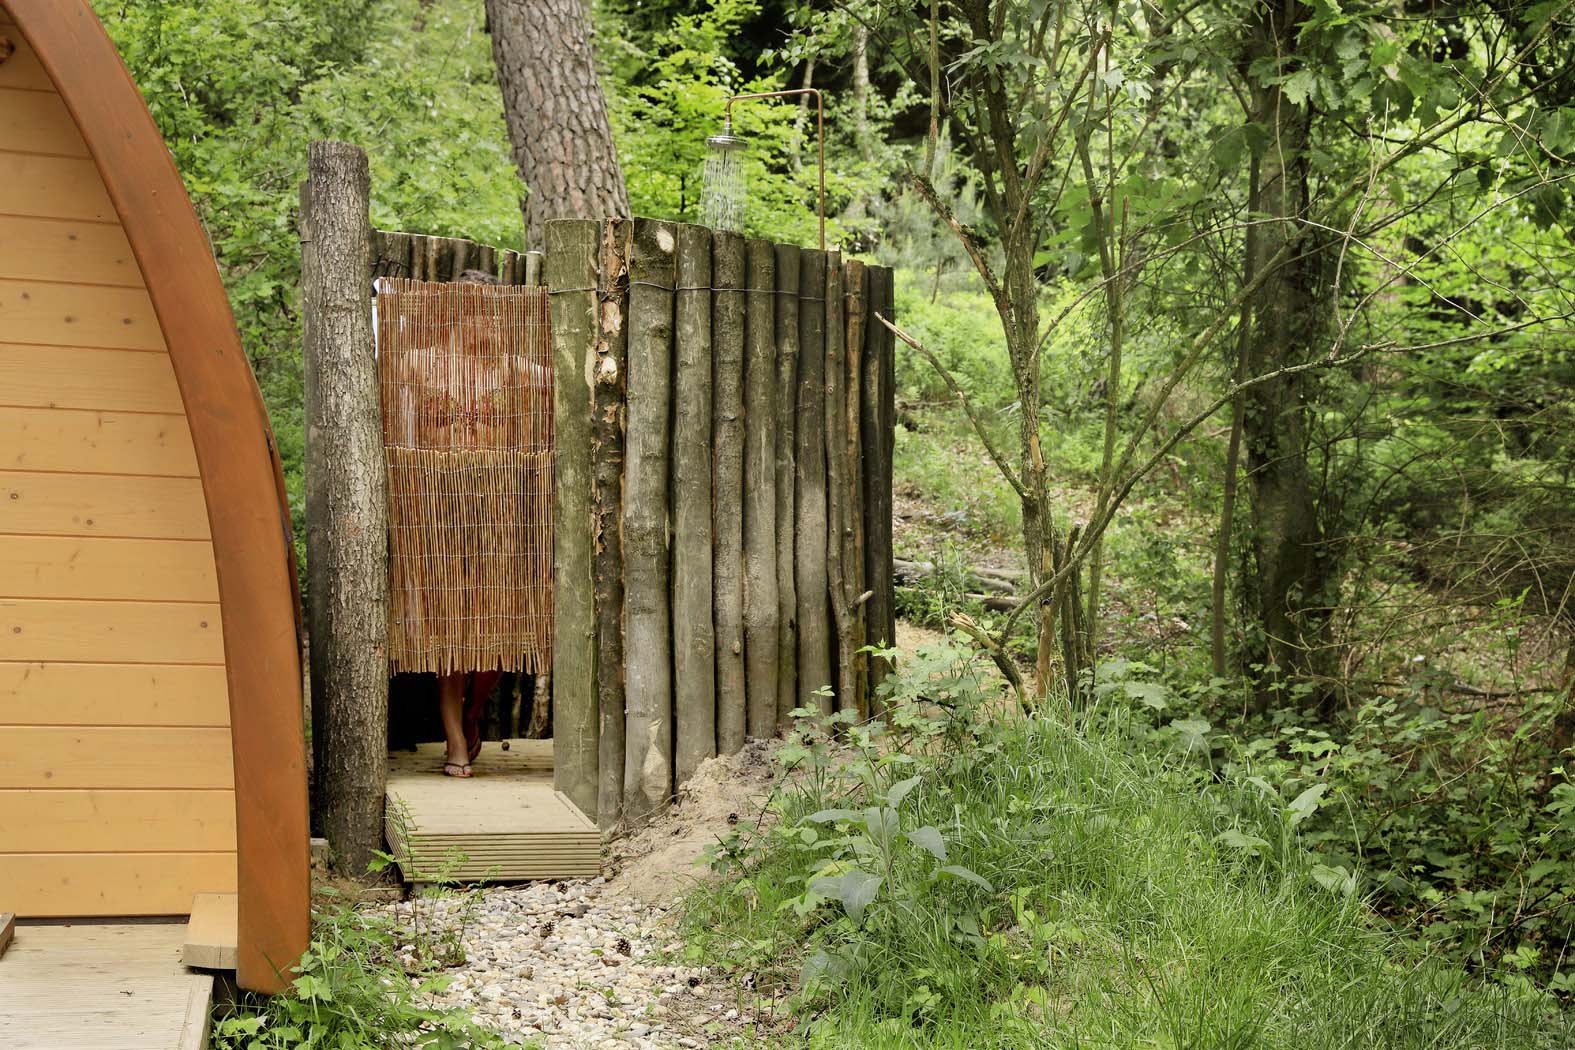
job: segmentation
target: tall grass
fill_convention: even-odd
[[[794,769],[777,798],[777,824],[752,840],[747,833],[722,843],[715,861],[728,877],[697,891],[687,906],[687,936],[708,959],[754,974],[757,986],[791,988],[799,1025],[790,1042],[810,1047],[941,1047],[1368,1048],[1570,1047],[1575,1032],[1554,1001],[1476,978],[1419,956],[1379,924],[1351,890],[1355,882],[1314,864],[1295,839],[1308,804],[1251,785],[1214,782],[1190,766],[1135,750],[1118,719],[1007,716],[969,653],[947,648],[918,655],[894,681],[892,733],[871,726],[843,729],[847,747],[830,748],[823,728],[807,727],[782,753]]]

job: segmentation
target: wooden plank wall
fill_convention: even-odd
[[[196,892],[236,891],[236,831],[223,634],[206,506],[181,396],[144,280],[86,145],[49,78],[0,6],[0,29],[19,49],[0,69],[0,903],[24,917],[186,913]]]
[[[892,340],[873,315],[892,317],[892,272],[822,252],[737,238],[694,227],[640,219],[604,222],[565,220],[548,224],[547,282],[552,296],[559,393],[557,468],[558,585],[591,600],[566,633],[560,592],[554,720],[595,732],[596,747],[565,744],[555,752],[561,789],[606,827],[640,819],[669,797],[702,759],[778,729],[798,706],[871,714],[871,686],[881,675],[858,651],[865,642],[890,642],[894,628],[890,565]]]

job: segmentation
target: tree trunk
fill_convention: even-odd
[[[624,805],[626,818],[637,822],[666,804],[671,797],[674,716],[672,704],[671,621],[669,598],[668,488],[676,233],[674,223],[636,219],[630,265],[627,424],[623,534],[625,570],[624,612],[627,708]]]
[[[676,305],[676,369],[672,439],[674,524],[672,575],[676,723],[675,772],[677,784],[685,782],[701,762],[717,753],[718,710],[716,638],[713,627],[713,548],[711,446],[712,408],[712,234],[704,226],[679,226]]]
[[[849,468],[844,422],[846,415],[845,375],[846,304],[844,300],[844,276],[840,251],[828,252],[824,291],[825,303],[823,414],[821,425],[825,442],[827,522],[825,556],[832,630],[833,683],[838,711],[858,710],[859,700],[855,690],[854,653],[851,619],[852,606],[845,593],[847,578],[843,545],[845,524],[853,512],[847,501],[847,477]]]
[[[866,163],[872,163],[874,158],[873,138],[870,125],[868,101],[870,86],[870,76],[868,56],[868,27],[861,21],[856,21],[853,28],[852,47],[853,54],[852,93],[854,124],[854,134],[860,157]]]
[[[317,813],[339,871],[360,876],[381,846],[386,775],[388,704],[387,492],[368,282],[371,263],[368,161],[362,150],[340,142],[313,142],[309,148],[309,175],[302,189],[302,297],[306,435],[310,653]]]
[[[1231,421],[1223,476],[1221,504],[1211,585],[1211,659],[1213,675],[1218,678],[1225,678],[1228,668],[1226,646],[1226,597],[1240,462],[1240,448],[1245,412],[1245,391],[1240,391],[1231,400]],[[1247,379],[1248,355],[1251,346],[1252,300],[1250,296],[1241,306],[1236,357],[1233,371],[1235,384],[1239,385]],[[1255,262],[1256,226],[1250,224],[1244,234],[1243,265],[1243,287],[1251,282]],[[1248,201],[1258,197],[1259,159],[1254,155],[1250,165]]]
[[[777,722],[780,727],[791,723],[790,712],[798,706],[797,633],[797,605],[795,576],[797,383],[799,348],[799,302],[801,250],[795,246],[775,245],[776,290],[775,334],[777,413],[775,456],[775,517],[777,524],[776,546],[778,597]]]
[[[529,191],[523,206],[528,245],[543,246],[544,222],[554,218],[615,218],[629,215],[627,194],[594,61],[589,22],[581,0],[487,0],[485,5],[492,38],[494,59],[516,166]]]
[[[626,715],[624,641],[623,633],[624,569],[622,531],[626,393],[628,278],[633,225],[627,219],[599,222],[598,309],[596,314],[594,383],[592,391],[590,460],[592,492],[592,559],[593,563],[597,748],[597,808],[602,828],[616,827],[623,810]]]
[[[714,606],[718,746],[722,754],[734,753],[743,746],[746,731],[743,614],[743,585],[742,522],[744,302],[745,254],[741,236],[720,231],[715,235],[713,313],[714,336],[713,497],[715,535]]]
[[[802,168],[802,149],[811,108],[813,96],[805,94],[799,97],[798,110],[794,120],[794,132],[790,157],[790,168],[796,172]],[[809,90],[813,85],[816,63],[816,55],[812,53],[806,60],[800,88]]]
[[[556,788],[587,814],[605,823],[618,820],[618,812],[598,812],[598,709],[596,669],[596,616],[593,598],[593,491],[591,449],[592,378],[597,367],[599,258],[603,224],[590,221],[551,222],[546,229],[547,258],[546,275],[550,295],[554,361],[554,635],[552,680],[554,780]]]
[[[1259,677],[1258,703],[1265,708],[1282,696],[1288,676],[1315,675],[1324,654],[1333,576],[1314,495],[1309,459],[1308,377],[1296,374],[1260,382],[1248,390],[1243,432],[1252,500],[1254,570],[1243,583],[1255,606],[1260,636],[1247,661],[1265,668]],[[1285,96],[1279,85],[1253,85],[1254,118],[1270,131],[1271,141],[1261,156],[1258,192],[1249,209],[1255,215],[1284,221],[1261,225],[1250,264],[1255,274],[1297,233],[1295,221],[1307,211],[1309,113]],[[1317,308],[1320,276],[1314,240],[1302,238],[1302,249],[1266,279],[1254,300],[1248,367],[1254,377],[1308,361],[1321,327]],[[1260,21],[1253,31],[1251,61],[1269,61],[1293,51],[1299,24],[1308,11],[1296,0],[1282,1],[1260,8]]]
[[[816,694],[833,684],[829,594],[826,558],[827,520],[826,437],[824,419],[825,328],[826,324],[825,294],[828,252],[805,249],[800,260],[798,413],[795,452],[797,519],[795,551],[795,581],[798,610],[798,702],[805,706],[819,706],[824,715],[834,711],[833,698]]]
[[[846,610],[852,666],[847,677],[852,694],[863,713],[869,714],[867,687],[867,657],[862,651],[867,642],[864,549],[864,523],[865,501],[861,467],[862,451],[860,421],[862,352],[866,330],[867,308],[867,273],[865,265],[855,259],[844,263],[844,288],[846,299],[846,320],[842,359],[843,381],[840,404],[840,433],[843,477],[842,556],[842,579],[838,594]]]
[[[889,648],[895,645],[895,612],[893,596],[892,476],[893,400],[892,361],[895,341],[888,328],[874,319],[878,316],[893,321],[893,271],[877,266],[867,272],[868,315],[861,361],[860,389],[861,399],[860,426],[864,521],[864,575],[873,593],[865,607],[867,639],[873,645]],[[891,668],[886,659],[873,659],[867,668],[872,710],[878,705],[874,691]]]
[[[746,672],[746,727],[748,736],[765,739],[774,735],[777,725],[777,692],[779,593],[777,576],[776,465],[777,397],[774,352],[775,256],[770,242],[752,239],[746,246],[746,332],[744,390],[746,421],[743,471],[744,617]]]

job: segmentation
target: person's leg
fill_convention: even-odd
[[[473,762],[481,750],[481,738],[480,723],[487,701],[501,677],[501,671],[480,671],[467,675],[467,693],[464,711],[464,726],[468,759]]]
[[[439,677],[440,714],[446,740],[445,773],[458,776],[469,776],[469,761],[464,721],[466,674],[458,673]]]

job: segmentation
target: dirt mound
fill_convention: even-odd
[[[613,841],[607,865],[608,895],[652,905],[671,905],[707,873],[695,865],[706,849],[737,823],[757,821],[775,783],[776,767],[772,758],[781,741],[750,739],[739,753],[706,760],[680,790],[676,804],[644,827]]]

